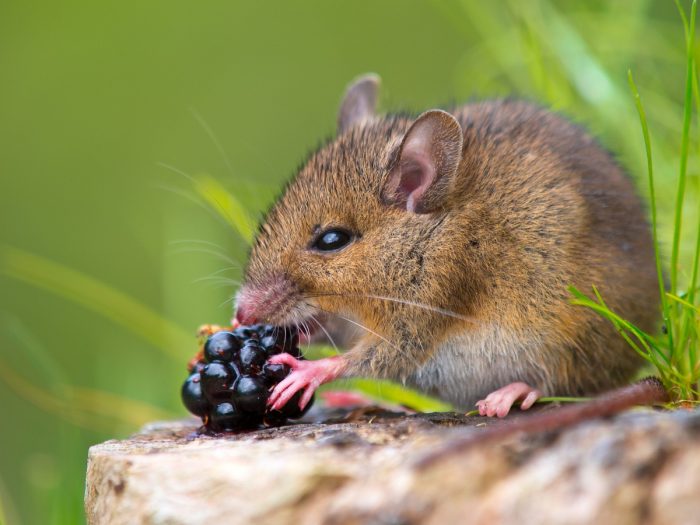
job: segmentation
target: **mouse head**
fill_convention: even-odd
[[[443,272],[449,280],[447,269],[425,269],[430,261],[437,261],[435,249],[450,252],[450,246],[442,246],[434,233],[441,220],[449,211],[462,152],[462,130],[453,116],[441,110],[431,110],[414,119],[398,116],[375,116],[379,80],[375,75],[368,75],[358,79],[348,88],[339,112],[337,137],[312,155],[261,224],[247,266],[244,284],[237,296],[237,320],[245,325],[262,321],[278,324],[307,323],[312,330],[314,316],[330,313],[344,315],[361,321],[365,326],[386,327],[400,311],[401,302],[427,301],[441,291],[434,281]]]

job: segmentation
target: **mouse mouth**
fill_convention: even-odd
[[[313,327],[318,323],[316,319],[320,312],[313,298],[305,298],[297,286],[284,276],[267,280],[263,285],[255,286],[247,284],[239,290],[236,299],[236,309],[235,318],[237,322],[243,325],[250,325],[263,322],[277,325],[296,326],[306,333],[313,334],[317,330]]]

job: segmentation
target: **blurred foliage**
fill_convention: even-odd
[[[7,0],[0,11],[0,264],[0,397],[4,411],[0,434],[0,521],[4,523],[81,523],[86,450],[89,444],[131,433],[146,419],[184,414],[177,393],[194,340],[186,336],[203,322],[226,322],[231,314],[230,300],[246,258],[247,246],[254,224],[308,151],[333,132],[338,101],[346,83],[360,72],[375,71],[384,79],[383,108],[419,110],[472,97],[519,96],[538,101],[568,115],[590,128],[640,182],[645,180],[645,153],[634,104],[627,87],[627,69],[631,69],[645,105],[653,145],[662,256],[667,260],[671,229],[683,112],[685,61],[683,28],[673,3],[650,0],[504,1],[448,0],[215,2],[203,4],[156,1],[130,5],[122,2],[23,2]],[[698,121],[691,122],[686,195],[685,224],[698,224]],[[680,238],[680,260],[687,263],[693,251],[691,230]]]
[[[697,114],[699,98],[694,46],[697,6],[696,0],[692,2],[690,15],[686,14],[681,3],[676,1],[685,30],[687,55],[683,123],[681,137],[676,196],[673,214],[672,242],[667,281],[664,275],[664,265],[661,245],[658,234],[658,221],[654,174],[654,165],[649,130],[644,106],[630,70],[628,78],[638,112],[646,150],[650,213],[657,277],[660,294],[660,316],[663,322],[662,333],[657,337],[639,328],[610,309],[594,284],[592,298],[571,286],[572,303],[590,308],[610,321],[631,348],[647,361],[664,386],[672,403],[683,406],[700,403],[700,317],[696,299],[698,272],[700,268],[700,224],[690,224],[690,232],[696,237],[694,253],[689,267],[681,267],[680,252],[680,241],[682,234],[689,225],[683,223],[684,210],[687,205],[696,210],[698,203],[696,199],[686,201],[687,167],[690,151],[690,129],[694,107]],[[690,281],[680,283],[679,276],[682,272],[690,274]]]

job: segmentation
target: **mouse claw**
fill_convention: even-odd
[[[281,353],[273,356],[267,361],[272,364],[286,364],[291,370],[287,377],[275,386],[268,400],[268,406],[274,410],[280,410],[298,391],[305,391],[299,402],[299,408],[303,409],[307,405],[316,389],[322,384],[337,378],[343,372],[344,362],[341,357],[334,357],[310,361],[297,359],[287,353]]]
[[[491,417],[496,416],[500,418],[505,417],[516,402],[520,402],[520,410],[528,410],[543,395],[541,391],[537,390],[522,382],[514,382],[491,393],[484,399],[477,402],[476,405],[480,415]]]

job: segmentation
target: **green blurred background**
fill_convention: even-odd
[[[632,68],[649,116],[659,185],[662,237],[668,239],[679,152],[684,76],[684,33],[673,1],[420,1],[396,0],[224,2],[24,2],[5,0],[0,7],[0,488],[0,524],[83,523],[82,502],[87,447],[94,443],[131,434],[146,420],[184,416],[177,393],[195,344],[191,335],[201,322],[226,322],[232,313],[230,299],[246,257],[246,242],[204,201],[226,189],[255,217],[265,209],[308,151],[334,131],[336,108],[345,85],[357,74],[373,70],[383,77],[382,107],[419,110],[472,97],[515,95],[542,102],[588,126],[618,156],[646,193],[643,142],[626,76]],[[694,123],[686,222],[696,225],[698,212],[697,134]],[[682,252],[688,257],[691,231],[686,231]]]

